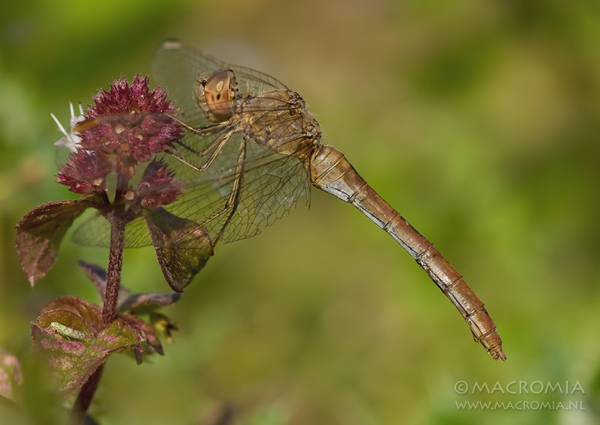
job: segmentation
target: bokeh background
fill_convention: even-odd
[[[257,68],[278,78],[303,96],[325,131],[325,142],[340,149],[377,191],[438,246],[487,305],[503,339],[508,362],[494,362],[472,339],[460,316],[407,253],[351,206],[313,190],[310,210],[302,205],[256,238],[217,247],[216,254],[177,304],[166,311],[180,328],[164,358],[154,358],[138,367],[127,355],[110,358],[92,412],[102,424],[211,424],[225,407],[235,413],[238,424],[350,424],[592,424],[600,421],[600,273],[599,269],[600,97],[600,2],[542,0],[491,2],[349,0],[288,2],[275,0],[50,2],[30,0],[3,4],[0,24],[0,346],[22,358],[30,351],[29,326],[42,304],[66,293],[98,301],[77,263],[79,259],[106,265],[107,250],[78,247],[66,239],[54,269],[32,290],[19,267],[14,247],[14,226],[24,214],[42,203],[72,197],[65,187],[54,184],[56,162],[53,144],[60,136],[49,112],[67,124],[69,99],[87,104],[98,89],[108,87],[112,78],[149,73],[153,51],[163,39],[175,37],[229,61]],[[152,248],[126,251],[123,282],[134,291],[167,291]],[[459,409],[457,402],[505,402],[505,408]],[[524,381],[525,390],[507,394],[511,381]],[[565,409],[540,408],[543,401],[565,404]],[[472,390],[476,382],[501,391]],[[461,380],[469,385],[467,395],[457,393]]]

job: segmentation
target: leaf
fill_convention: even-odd
[[[121,315],[123,316],[118,316],[126,322],[141,335],[143,335],[143,341],[155,352],[161,355],[164,355],[164,351],[160,342],[152,325],[146,322],[140,318],[134,315]]]
[[[121,285],[119,292],[119,301],[117,309],[118,313],[129,312],[118,316],[124,320],[138,332],[144,342],[155,352],[165,355],[157,334],[164,336],[167,340],[172,341],[170,330],[178,329],[166,317],[155,312],[157,308],[171,305],[180,299],[181,295],[177,293],[144,293],[132,294]],[[79,261],[80,266],[86,271],[88,276],[94,283],[99,293],[103,294],[106,286],[106,271],[99,266]],[[68,297],[64,298],[48,304],[45,309],[61,307],[63,303],[72,304],[67,308],[82,308],[77,299]],[[139,318],[138,315],[150,313],[151,324]],[[135,353],[141,363],[142,353]],[[162,320],[155,319],[158,317],[162,318]]]
[[[106,285],[107,275],[106,270],[99,266],[91,263],[87,263],[83,261],[79,261],[79,265],[83,268],[86,273],[88,277],[93,283],[96,288],[103,303],[106,289]],[[130,291],[122,285],[119,286],[118,302],[121,303],[130,296]]]
[[[18,390],[23,383],[23,377],[20,363],[16,357],[0,349],[0,396],[12,401],[15,402]]]
[[[196,222],[178,217],[161,208],[154,210],[147,210],[143,213],[147,223],[160,266],[167,281],[171,288],[177,292],[181,292],[204,266],[213,253],[213,245],[207,230]]]
[[[97,205],[90,197],[71,201],[61,201],[45,204],[31,211],[23,217],[16,227],[17,234],[16,239],[17,249],[22,268],[32,286],[45,275],[55,262],[60,244],[64,236],[74,221],[78,217],[88,208]]]
[[[138,294],[133,294],[126,298],[118,307],[118,312],[130,311],[135,314],[142,314],[150,312],[159,307],[168,306],[173,304],[180,299],[181,295],[178,293],[136,293]]]
[[[95,335],[102,331],[102,318],[101,320],[102,311],[101,307],[80,298],[69,296],[63,296],[51,301],[44,306],[38,319],[38,324],[42,324],[43,327],[49,326],[49,322],[40,322],[46,313],[57,311],[66,311],[75,315],[70,317],[77,317],[76,323],[64,322],[58,319],[58,322],[66,326],[78,325],[80,320],[85,329],[75,328],[78,330],[91,332]]]
[[[101,311],[100,307],[81,299],[70,297],[62,297],[46,305],[42,313],[32,325],[32,337],[34,341],[34,351],[45,353],[58,380],[58,389],[65,397],[80,388],[97,368],[103,363],[110,354],[129,349],[143,350],[141,343],[146,337],[139,330],[131,326],[127,321],[120,317],[115,320],[108,329],[99,331]]]
[[[154,312],[150,312],[150,321],[157,334],[168,342],[173,342],[172,331],[178,330],[178,327],[173,323],[172,323],[168,317],[160,313]]]

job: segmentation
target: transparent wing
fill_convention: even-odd
[[[220,69],[233,69],[236,75],[240,92],[255,95],[274,90],[288,89],[285,85],[267,74],[248,68],[227,63],[218,59],[203,51],[190,48],[175,40],[167,40],[158,49],[153,60],[152,72],[155,78],[168,93],[170,99],[175,101],[178,108],[184,111],[186,123],[198,127],[209,124],[199,108],[193,95],[195,86],[202,74],[211,73]]]
[[[300,197],[309,195],[310,184],[304,161],[307,152],[287,152],[281,155],[264,145],[265,138],[302,137],[294,132],[287,131],[292,124],[291,115],[286,113],[290,107],[283,98],[270,97],[269,91],[287,90],[285,85],[263,73],[223,62],[203,52],[185,47],[178,42],[168,41],[159,48],[154,60],[153,73],[185,115],[181,118],[187,125],[198,130],[189,132],[172,148],[172,154],[167,160],[176,173],[176,177],[184,182],[185,192],[175,203],[165,206],[166,210],[179,217],[189,219],[208,229],[213,238],[218,235],[226,242],[250,237],[259,233],[261,227],[269,225],[293,208]],[[234,123],[213,124],[208,121],[198,106],[193,96],[194,87],[201,74],[224,68],[234,69],[240,92],[260,97],[261,101],[245,108],[245,112],[253,115],[253,122],[261,124],[251,131]],[[108,246],[110,241],[110,231],[108,223],[102,216],[96,216],[83,223],[74,234],[75,241],[83,245]],[[144,218],[134,219],[126,228],[125,247],[135,247],[150,245],[151,241]],[[206,163],[210,155],[199,155],[203,149],[224,137],[228,137],[225,144],[210,166],[200,173],[185,162],[199,168]],[[240,185],[235,209],[218,214],[225,210],[236,180]],[[245,145],[243,164],[239,164],[240,150]],[[241,174],[237,174],[236,169],[241,165]],[[281,146],[287,142],[279,140]]]
[[[304,158],[311,146],[300,147],[296,152],[296,146],[304,146],[296,140],[304,134],[289,130],[298,124],[298,116],[288,113],[289,106],[280,99],[271,98],[267,95],[264,102],[254,102],[252,110],[246,108],[245,113],[251,113],[253,122],[261,124],[255,128],[242,130],[233,124],[205,137],[190,132],[181,143],[182,147],[178,150],[177,157],[198,168],[206,164],[207,156],[200,156],[195,153],[198,149],[227,137],[226,144],[211,165],[201,173],[177,161],[171,164],[178,170],[178,175],[186,175],[187,191],[182,197],[182,202],[168,209],[176,215],[202,223],[209,229],[212,237],[216,237],[225,226],[221,239],[228,242],[253,236],[259,232],[261,225],[270,225],[295,205],[298,198],[309,195],[310,183]],[[240,149],[246,145],[240,179],[240,191],[236,209],[231,217],[226,212],[215,218],[225,208],[234,187]],[[276,139],[279,147],[290,146],[285,154],[277,153],[264,144],[265,139]]]
[[[110,225],[106,218],[99,213],[96,213],[78,226],[73,234],[72,238],[73,242],[83,246],[106,247],[110,247]],[[126,228],[125,239],[125,248],[137,248],[151,245],[152,241],[148,229],[145,219],[140,216],[128,224]]]
[[[244,163],[239,198],[236,209],[231,215],[229,210],[214,220],[207,221],[224,209],[229,198],[236,178],[235,164],[239,151],[239,143],[240,135],[234,135],[215,162],[204,173],[199,173],[171,157],[169,162],[176,171],[176,177],[183,180],[186,190],[175,203],[165,206],[166,210],[179,217],[196,221],[200,227],[207,228],[212,238],[222,233],[221,238],[225,243],[258,235],[262,227],[268,226],[294,207],[298,199],[305,196],[308,202],[310,183],[303,163],[297,155],[283,155],[275,154],[267,147],[251,143],[247,145],[247,159]],[[73,241],[81,245],[109,247],[110,242],[110,224],[101,214],[96,214],[79,225],[73,235]],[[127,225],[125,235],[125,248],[133,248],[147,246],[152,244],[145,220],[140,216]]]
[[[271,224],[295,206],[298,198],[309,195],[310,183],[304,164],[299,158],[299,154],[287,155],[276,154],[267,147],[252,143],[246,145],[247,158],[243,165],[239,198],[236,209],[230,215],[228,211],[210,221],[206,221],[223,211],[230,196],[236,177],[236,162],[239,152],[241,135],[235,134],[212,165],[205,171],[185,179],[187,186],[179,201],[167,208],[172,214],[198,222],[208,229],[213,238],[223,231],[221,238],[226,242],[252,237],[260,232],[260,228]],[[194,170],[188,168],[181,173],[193,174]]]
[[[165,206],[166,210],[179,217],[189,219],[208,229],[213,238],[222,233],[221,238],[226,242],[250,237],[259,233],[261,227],[270,225],[287,211],[294,207],[298,198],[309,195],[310,182],[302,159],[303,151],[287,154],[278,154],[264,145],[257,143],[250,136],[245,146],[245,157],[240,176],[235,175],[243,137],[249,137],[243,133],[234,132],[212,164],[202,173],[182,163],[179,158],[199,168],[206,160],[189,149],[180,148],[181,155],[177,157],[161,154],[175,172],[175,177],[183,182],[185,191],[175,203]],[[106,219],[98,214],[80,225],[73,235],[74,242],[88,246],[110,246],[110,226]],[[137,218],[126,226],[125,246],[129,248],[146,246],[152,243],[144,218]],[[270,124],[272,137],[278,137],[278,128],[284,128],[288,123],[269,111],[255,113],[264,115],[261,122]],[[225,208],[230,197],[236,178],[240,179],[240,191],[235,212],[231,215],[226,211],[218,218],[209,220]],[[196,143],[202,143],[202,138],[192,133],[185,138]],[[228,127],[207,138],[213,140],[228,132]],[[109,116],[102,119],[113,122],[119,117]],[[145,167],[141,163],[137,172],[142,174]],[[99,120],[96,125],[103,123]]]

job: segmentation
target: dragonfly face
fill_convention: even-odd
[[[202,110],[204,114],[210,122],[217,123],[228,120],[233,114],[234,99],[238,93],[238,87],[236,78],[234,72],[230,69],[216,71],[209,75],[204,76],[200,82],[194,87],[194,95],[199,106]]]

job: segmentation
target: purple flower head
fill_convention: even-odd
[[[149,162],[155,154],[167,151],[173,142],[181,137],[182,126],[167,114],[174,112],[173,103],[167,100],[166,92],[158,88],[150,91],[148,79],[137,75],[131,83],[122,77],[113,83],[108,91],[103,89],[93,98],[94,104],[90,106],[83,121],[78,122],[72,130],[80,140],[68,161],[59,171],[58,182],[70,186],[71,191],[81,194],[104,191],[106,175],[114,171],[128,180],[134,176],[140,162]]]
[[[149,90],[148,79],[136,76],[130,84],[123,78],[113,82],[109,90],[100,90],[86,114],[80,107],[80,114],[76,116],[72,106],[69,132],[52,116],[64,136],[55,144],[71,151],[67,160],[60,168],[57,176],[58,182],[69,187],[72,192],[82,195],[79,199],[45,204],[28,213],[17,225],[17,248],[22,267],[32,286],[47,273],[56,260],[61,242],[74,221],[90,208],[97,210],[97,216],[81,224],[76,232],[85,244],[110,245],[109,268],[113,273],[107,279],[104,298],[114,304],[101,312],[102,326],[108,326],[113,319],[120,277],[121,255],[126,240],[130,239],[134,246],[146,241],[139,233],[140,225],[146,224],[160,264],[168,284],[177,292],[182,292],[213,254],[214,244],[207,229],[200,223],[171,213],[162,207],[175,203],[184,192],[184,184],[166,162],[172,147],[182,136],[185,125],[172,116],[176,113],[172,103],[166,100],[166,92],[159,89]],[[69,317],[53,317],[41,326],[41,344],[52,343],[57,338],[87,339],[89,335]],[[95,218],[106,219],[111,231],[106,235],[106,223]],[[133,346],[141,341],[126,341],[126,345]],[[68,340],[68,344],[82,344]],[[44,339],[47,332],[52,338]],[[147,344],[153,344],[147,336]]]
[[[106,177],[112,170],[112,165],[106,161],[106,157],[102,156],[98,156],[95,152],[78,149],[76,152],[71,154],[69,160],[61,168],[57,178],[58,183],[66,185],[70,187],[70,191],[80,194],[85,194],[102,192],[106,190]]]
[[[156,209],[164,205],[167,205],[177,200],[177,196],[181,195],[184,191],[180,180],[174,179],[174,172],[168,168],[163,161],[153,160],[146,168],[144,174],[138,184],[136,193],[138,198],[137,201],[144,207],[150,209]]]
[[[173,103],[166,99],[166,92],[159,89],[149,90],[148,78],[143,78],[137,74],[130,85],[122,76],[118,81],[114,81],[109,91],[102,89],[93,99],[95,104],[87,111],[89,126],[84,122],[81,126],[82,148],[102,152],[107,154],[116,153],[119,158],[132,157],[135,161],[142,162],[150,161],[152,153],[159,153],[168,150],[170,143],[179,138],[182,128],[178,123],[162,113],[167,112],[174,112]]]

